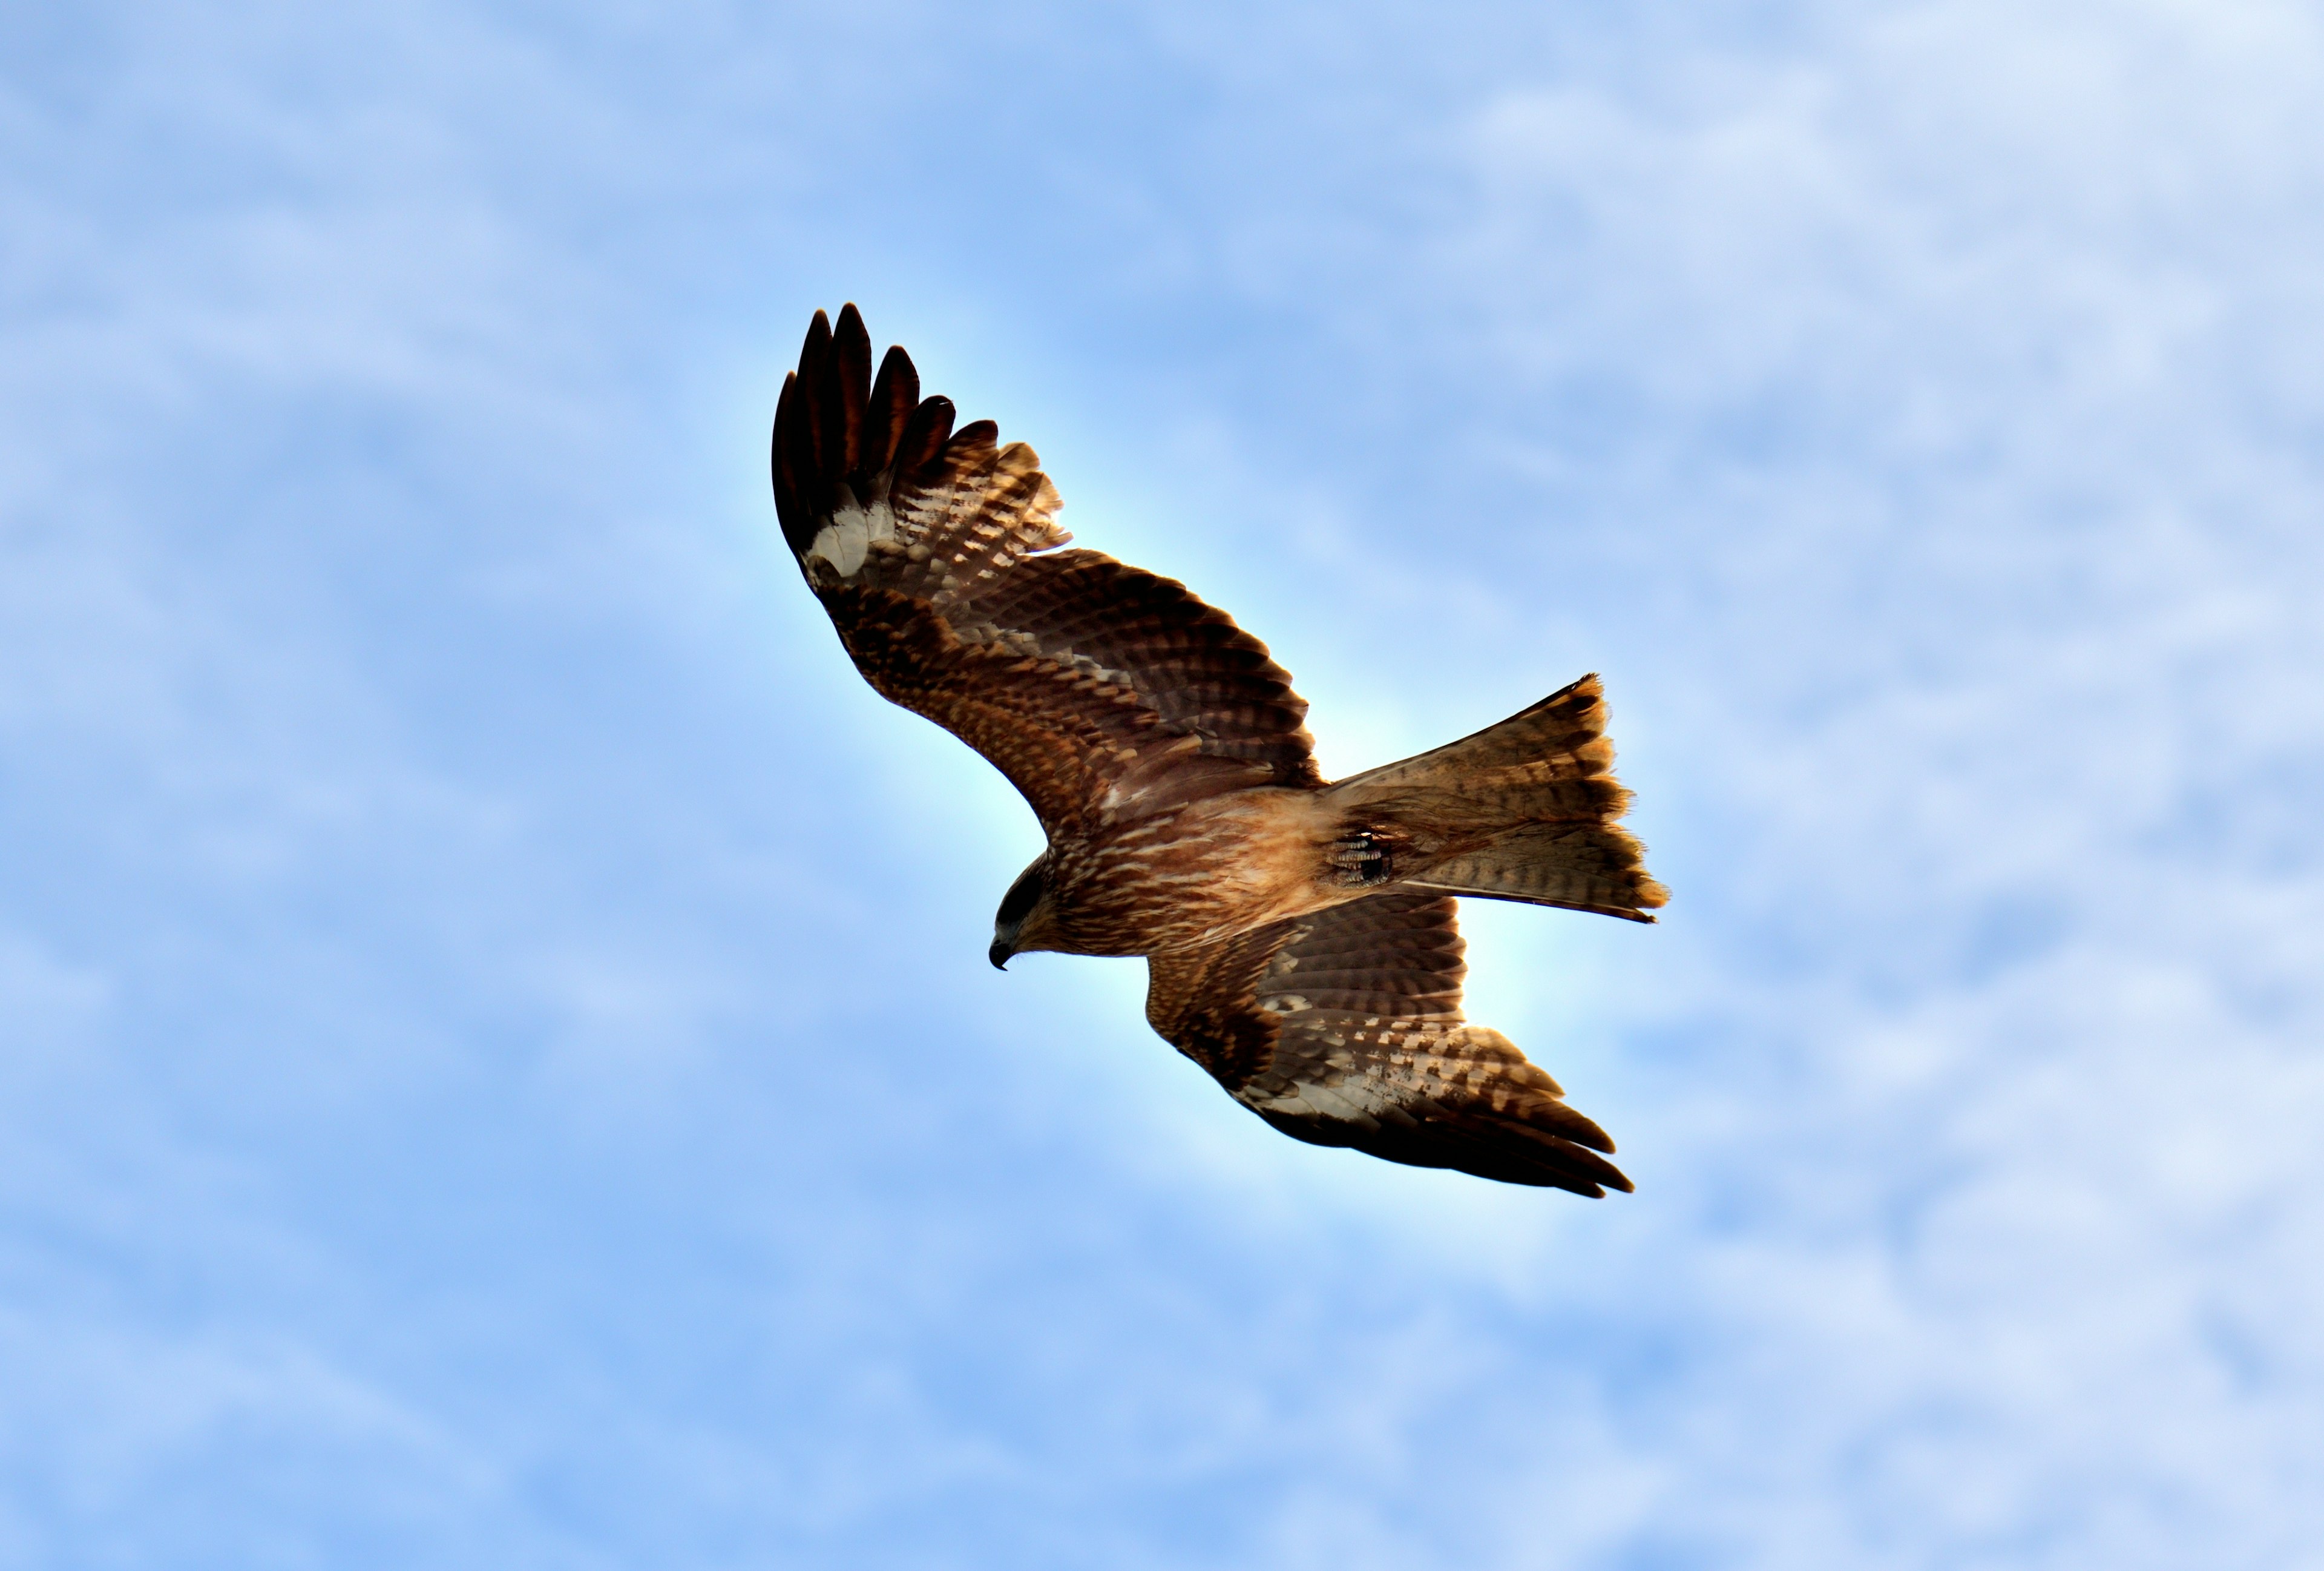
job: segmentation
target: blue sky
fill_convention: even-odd
[[[2324,1563],[2324,19],[2294,5],[2065,4],[850,7],[41,5],[0,28],[0,1563],[30,1567],[2281,1567]],[[1470,902],[1473,1013],[1525,1044],[1616,1137],[1640,1192],[1595,1205],[1296,1146],[1239,1111],[1143,1027],[1135,962],[984,963],[991,909],[1038,832],[997,775],[856,680],[780,548],[765,488],[765,426],[809,312],[850,299],[964,409],[1040,448],[1082,542],[1183,578],[1264,637],[1299,679],[1326,768],[1347,772],[1459,735],[1597,669],[1671,910],[1655,929]]]

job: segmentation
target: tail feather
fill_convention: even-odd
[[[1668,892],[1640,866],[1645,848],[1632,835],[1612,825],[1527,825],[1509,831],[1475,852],[1452,856],[1403,883],[1407,887],[1560,907],[1649,923],[1657,919],[1649,911],[1666,903]]]
[[[1612,777],[1613,751],[1600,683],[1594,673],[1493,726],[1433,751],[1352,777],[1329,788],[1344,824],[1342,845],[1357,846],[1366,882],[1576,909],[1647,923],[1668,893],[1643,867],[1644,846],[1618,824],[1630,796]]]

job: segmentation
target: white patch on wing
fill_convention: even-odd
[[[1250,1102],[1256,1110],[1288,1116],[1318,1116],[1364,1123],[1376,1122],[1378,1115],[1398,1105],[1398,1100],[1392,1088],[1358,1075],[1330,1083],[1299,1082],[1288,1093]]]
[[[818,531],[806,555],[809,560],[823,559],[843,579],[852,578],[862,568],[872,542],[891,540],[897,531],[894,513],[884,500],[874,503],[868,510],[850,499],[832,514],[831,520]]]

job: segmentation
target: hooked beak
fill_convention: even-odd
[[[995,969],[1005,971],[1007,961],[1013,956],[1014,950],[1005,940],[995,938],[988,952],[988,957]]]

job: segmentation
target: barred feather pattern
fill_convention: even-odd
[[[1155,1029],[1272,1126],[1312,1144],[1343,1146],[1409,1165],[1451,1168],[1508,1183],[1556,1187],[1595,1197],[1632,1184],[1600,1154],[1615,1149],[1601,1129],[1563,1102],[1562,1087],[1499,1032],[1464,1021],[1460,986],[1466,968],[1452,898],[1392,890],[1208,946],[1150,956],[1148,1018]]]
[[[1612,776],[1614,753],[1601,684],[1593,673],[1483,731],[1429,752],[1356,775],[1329,787],[1326,798],[1379,837],[1399,864],[1398,882],[1407,887],[1560,907],[1645,922],[1667,901],[1667,892],[1644,867],[1645,847],[1618,823],[1631,796]]]
[[[1056,519],[1060,499],[1028,445],[1000,446],[991,421],[952,430],[953,405],[944,398],[919,399],[917,372],[901,348],[891,349],[872,380],[868,334],[852,304],[833,328],[819,312],[779,403],[770,461],[783,533],[857,666],[881,694],[944,725],[986,756],[1023,792],[1054,839],[1252,785],[1319,786],[1301,701],[1262,643],[1176,582],[1068,544]]]

